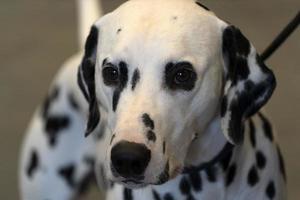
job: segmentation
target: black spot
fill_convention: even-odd
[[[254,124],[251,118],[250,117],[249,122],[250,137],[251,146],[252,145],[255,149],[256,145],[256,139],[255,132],[256,132]]]
[[[165,154],[166,148],[166,143],[167,142],[163,141],[163,154]]]
[[[195,2],[195,3],[204,9],[208,11],[209,11],[211,10],[199,2]]]
[[[173,196],[169,193],[166,193],[164,196],[164,200],[174,200]]]
[[[73,93],[69,93],[68,97],[69,103],[74,110],[78,111],[79,110],[79,106],[76,100],[75,99],[74,94]]]
[[[113,134],[110,141],[110,145],[111,145],[115,137],[115,134]]]
[[[44,101],[42,108],[42,115],[44,119],[46,119],[48,115],[48,112],[52,102],[56,99],[57,99],[59,95],[59,91],[60,91],[58,86],[54,86],[52,90],[51,90],[49,94]]]
[[[250,169],[249,171],[247,181],[248,179],[248,183],[251,187],[255,185],[259,180],[259,178],[257,170],[255,166],[253,165]]]
[[[32,178],[34,172],[38,169],[39,165],[39,157],[37,152],[35,151],[37,150],[32,150],[30,157],[30,159],[26,170],[27,174],[28,177],[31,178]]]
[[[83,159],[86,164],[92,169],[94,168],[95,163],[95,159],[91,156],[84,156],[84,158]]]
[[[119,90],[115,90],[113,94],[113,111],[116,111],[117,106],[120,95],[120,91]]]
[[[114,92],[113,97],[113,111],[116,111],[118,103],[121,93],[126,86],[128,81],[128,71],[127,64],[125,62],[121,61],[119,64],[120,77],[119,78],[119,83],[117,87]]]
[[[228,152],[227,155],[226,155],[220,160],[220,164],[221,164],[223,170],[226,171],[230,163],[232,156],[233,152],[232,150]]]
[[[65,166],[61,168],[58,170],[58,174],[64,178],[66,182],[71,188],[75,187],[75,182],[74,178],[76,177],[74,177],[75,171],[75,166],[74,164],[70,164],[70,165]]]
[[[108,58],[107,57],[103,59],[102,63],[102,67],[106,65],[108,62]]]
[[[109,182],[110,184],[110,189],[112,189],[114,187],[115,183],[111,181]]]
[[[259,169],[263,169],[266,165],[266,158],[264,154],[260,151],[257,151],[256,154],[256,162]]]
[[[273,199],[274,198],[276,193],[275,188],[274,182],[272,181],[270,181],[267,186],[265,191],[267,196],[269,199]]]
[[[155,128],[154,122],[149,115],[150,114],[144,113],[142,116],[142,118],[144,125],[152,130]]]
[[[149,141],[155,142],[156,140],[156,136],[154,132],[150,130],[148,131],[147,132],[147,137]]]
[[[230,186],[230,185],[233,181],[235,177],[236,173],[236,165],[235,163],[231,165],[228,169],[228,171],[226,175],[226,185],[227,187]]]
[[[117,31],[117,34],[119,34],[122,30],[120,27]]]
[[[189,195],[191,191],[190,183],[189,183],[187,178],[185,176],[183,177],[182,178],[180,182],[180,185],[179,185],[181,193],[184,195]]]
[[[169,161],[166,162],[168,163],[166,163],[164,171],[158,176],[158,183],[157,181],[156,185],[160,185],[168,181],[170,177],[169,174]]]
[[[226,113],[228,104],[227,100],[227,96],[225,96],[222,98],[221,109],[221,117],[224,117]]]
[[[200,175],[198,171],[191,171],[193,172],[189,173],[189,178],[192,186],[195,191],[201,191],[202,189],[202,180]]]
[[[161,200],[161,199],[158,193],[154,190],[152,190],[152,192],[154,200]]]
[[[131,80],[132,90],[134,90],[136,86],[136,85],[139,81],[140,77],[140,73],[138,69],[135,69],[134,74],[133,72],[132,82]]]
[[[281,151],[280,150],[278,146],[277,145],[277,150],[279,165],[280,171],[283,176],[285,181],[286,181],[287,178],[285,168],[284,162]]]
[[[131,189],[125,188],[124,189],[123,193],[124,197],[124,200],[133,200],[132,191]]]
[[[68,128],[70,121],[69,117],[65,116],[61,116],[57,115],[59,116],[49,116],[46,120],[44,128],[47,135],[49,139],[49,142],[50,146],[54,146],[56,143],[58,134],[64,129]]]
[[[192,195],[191,193],[186,199],[187,200],[195,200],[195,199]]]
[[[214,166],[210,166],[212,167],[209,167],[206,169],[205,170],[208,180],[208,181],[213,182],[217,181],[216,180],[216,170]]]
[[[266,117],[261,113],[259,113],[259,117],[261,118],[264,131],[265,136],[271,141],[273,141],[273,137],[272,128],[270,123]]]
[[[77,187],[77,190],[79,195],[83,195],[87,193],[90,187],[95,183],[96,183],[96,180],[95,175],[93,171],[93,169],[91,169],[79,182],[76,187]]]

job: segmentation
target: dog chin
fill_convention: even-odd
[[[141,182],[141,183],[132,182],[128,181],[129,182],[118,182],[127,188],[132,189],[136,189],[143,188],[151,184]]]

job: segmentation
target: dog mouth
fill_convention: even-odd
[[[156,181],[149,182],[145,181],[144,176],[142,179],[141,177],[137,178],[125,178],[115,174],[116,173],[113,173],[114,175],[111,181],[114,182],[121,184],[128,188],[132,189],[136,189],[145,187],[151,185],[162,185],[166,183],[177,176],[182,172],[182,168],[181,167],[177,167],[171,171],[170,172],[170,168],[169,163],[166,163],[164,170],[157,176]]]

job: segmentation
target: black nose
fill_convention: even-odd
[[[111,153],[112,168],[121,176],[125,178],[129,178],[140,179],[144,172],[149,162],[151,157],[151,153],[150,151],[145,145],[136,143],[123,141],[117,144],[112,148]]]

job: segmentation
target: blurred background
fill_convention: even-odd
[[[76,4],[74,0],[0,0],[0,126],[1,130],[0,149],[0,199],[18,199],[17,169],[20,145],[26,128],[34,110],[44,97],[51,81],[63,61],[78,51],[77,38]],[[300,32],[299,28],[267,62],[267,65],[271,66],[274,71],[278,81],[278,87],[266,109],[276,127],[288,174],[288,181],[289,199],[295,200],[299,199],[300,193],[299,187],[300,183],[300,95]],[[253,0],[249,1],[241,0],[203,0],[202,3],[217,13],[219,17],[239,27],[260,52],[266,47],[299,10],[300,6],[300,0]],[[122,0],[104,0],[103,4],[105,12],[109,12],[121,4]]]

